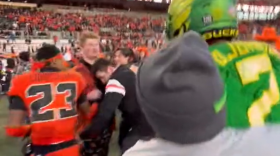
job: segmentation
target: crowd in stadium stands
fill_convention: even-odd
[[[62,13],[54,10],[50,11],[32,8],[15,8],[7,6],[0,6],[0,38],[19,38],[23,36],[26,38],[29,37],[36,38],[50,38],[50,32],[56,31],[61,33],[62,38],[70,39],[74,39],[78,36],[76,34],[82,31],[87,30],[97,32],[99,32],[102,40],[101,45],[103,51],[112,51],[117,48],[126,45],[129,47],[136,47],[144,45],[149,47],[158,48],[162,43],[163,39],[162,35],[164,30],[165,20],[164,16],[155,16],[144,14],[140,16],[134,16],[131,14],[115,14],[107,9],[105,13],[99,12],[101,13],[87,14],[66,12]],[[268,24],[271,25],[276,25],[275,21],[249,21],[245,22],[240,22],[239,26],[240,34],[240,39],[248,39],[252,37],[252,34],[260,33],[263,27]]]
[[[59,13],[54,11],[50,11],[27,8],[16,8],[5,6],[1,6],[0,13],[0,37],[7,36],[12,33],[13,37],[18,37],[22,35],[41,36],[41,37],[48,36],[48,31],[61,31],[63,35],[68,34],[71,36],[75,32],[79,32],[85,30],[99,32],[102,37],[116,38],[120,39],[131,39],[148,38],[158,36],[163,32],[165,18],[162,16],[153,17],[149,15],[135,16],[120,14],[108,14],[108,9],[106,14],[99,14],[85,15],[81,13]],[[253,33],[260,32],[263,26],[267,24],[273,25],[278,24],[273,21],[250,21],[248,22],[241,22],[239,26],[240,30],[241,38],[247,38]]]
[[[0,26],[1,30],[24,30],[28,33],[32,33],[34,29],[35,30],[40,32],[51,31],[63,31],[70,32],[86,30],[94,31],[98,32],[100,28],[106,28],[110,30],[114,30],[123,34],[118,34],[125,36],[124,33],[131,33],[130,37],[134,38],[141,37],[144,35],[148,35],[152,33],[162,33],[164,26],[164,18],[137,17],[137,18],[129,16],[122,15],[100,14],[89,16],[84,15],[77,13],[69,13],[65,14],[53,12],[34,9],[24,8],[20,8],[2,7],[0,11],[1,21]],[[22,34],[18,33],[14,35],[18,36]],[[39,34],[42,35],[47,35],[45,34]]]
[[[164,23],[165,19],[162,17],[153,17],[145,15],[136,17],[129,15],[104,14],[100,13],[101,14],[86,15],[79,13],[59,13],[54,11],[50,11],[27,8],[16,8],[5,6],[1,6],[0,13],[0,38],[16,39],[24,36],[24,40],[29,37],[34,38],[51,38],[49,34],[55,31],[61,33],[61,37],[67,39],[75,39],[77,33],[86,30],[97,32],[99,32],[102,40],[101,43],[102,52],[113,51],[119,47],[127,46],[133,48],[145,45],[154,49],[162,44],[162,33],[164,29]]]
[[[256,34],[260,34],[265,26],[270,26],[278,28],[279,22],[278,23],[276,18],[276,20],[260,21],[243,21],[239,23],[239,39],[245,40],[252,39],[252,36]],[[276,29],[278,32],[278,34],[280,29]]]

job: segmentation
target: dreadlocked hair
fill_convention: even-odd
[[[38,61],[41,61],[50,59],[54,57],[60,53],[59,49],[54,45],[50,45],[49,44],[45,45],[38,49],[35,59]]]
[[[26,51],[19,53],[19,59],[26,62],[29,62],[30,58],[30,53]]]
[[[7,65],[6,68],[10,68],[11,69],[15,68],[15,60],[13,58],[9,58],[5,61],[7,61]]]

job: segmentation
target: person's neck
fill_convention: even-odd
[[[113,69],[113,73],[117,70],[119,66],[118,67],[114,67]]]
[[[83,57],[84,61],[92,65],[95,63],[96,59],[89,59],[84,57],[84,59]]]

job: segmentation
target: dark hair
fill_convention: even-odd
[[[101,58],[97,60],[96,61],[93,65],[91,69],[92,74],[95,75],[97,75],[95,74],[99,71],[106,71],[109,66],[113,66],[112,62],[103,58]]]
[[[128,57],[128,62],[130,63],[134,63],[138,61],[137,56],[136,56],[131,48],[119,48],[115,51],[117,52],[118,51],[122,52],[120,53],[126,57]]]
[[[19,59],[26,62],[29,62],[30,58],[30,53],[28,52],[23,52],[19,53]]]
[[[37,61],[46,60],[51,58],[59,54],[60,52],[58,48],[54,45],[44,45],[43,47],[39,48],[37,53],[36,55],[36,59]]]
[[[15,67],[15,60],[12,58],[8,58],[7,61],[7,66],[5,67],[12,69]]]

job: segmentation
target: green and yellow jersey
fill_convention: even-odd
[[[235,41],[237,42],[228,42],[216,44],[209,47],[212,57],[218,66],[227,88],[227,123],[229,127],[242,128],[253,126],[261,126],[267,123],[280,123],[280,95],[279,91],[280,77],[280,59],[272,48],[267,44],[253,41],[251,42]]]

